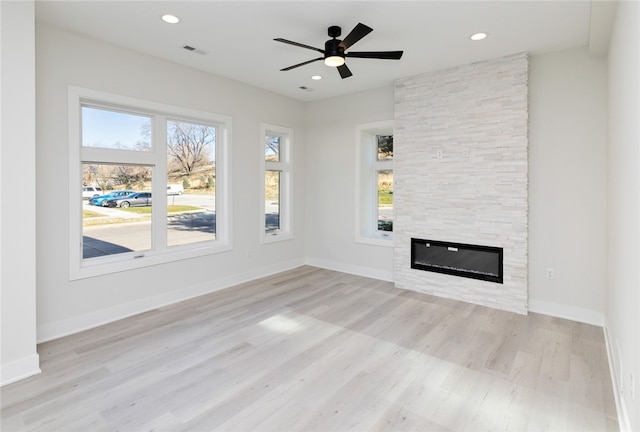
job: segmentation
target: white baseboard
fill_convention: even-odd
[[[567,305],[548,302],[533,299],[529,299],[528,304],[528,310],[532,312],[575,321],[602,327],[604,326],[604,314],[601,312]]]
[[[39,367],[39,354],[33,354],[33,355],[9,362],[8,363],[0,364],[0,386],[2,386],[18,381],[33,375],[39,374],[41,371]]]
[[[605,343],[609,365],[610,373],[612,384],[618,420],[620,432],[633,432],[630,425],[630,420],[622,393],[618,382],[618,378],[614,367],[615,357],[613,353],[613,345],[609,334],[608,327],[605,321],[604,329]]]
[[[374,268],[350,265],[338,262],[314,258],[307,258],[306,264],[312,266],[341,272],[356,275],[390,282],[394,281],[393,271],[382,270]]]
[[[37,339],[39,343],[69,335],[161,307],[210,293],[301,266],[305,264],[304,259],[295,259],[269,266],[260,267],[246,272],[172,291],[156,296],[146,298],[62,320],[38,326],[37,331]]]

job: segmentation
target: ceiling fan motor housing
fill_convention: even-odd
[[[325,59],[329,57],[336,56],[345,57],[344,48],[339,44],[343,41],[336,39],[332,39],[325,42],[325,50],[324,57]]]

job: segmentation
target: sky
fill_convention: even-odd
[[[138,149],[137,144],[140,141],[147,141],[141,134],[143,124],[150,128],[151,122],[151,118],[140,115],[123,112],[119,112],[83,106],[82,109],[82,146],[92,147],[134,149]]]
[[[151,150],[151,138],[148,134],[152,129],[152,117],[141,114],[89,106],[82,106],[82,145],[86,147],[96,147],[110,149],[137,150]],[[193,125],[194,143],[201,138],[201,134],[205,132],[212,144],[205,151],[210,161],[215,161],[215,144],[216,130],[215,126],[174,120],[167,120],[168,129],[173,125],[179,125],[189,134]],[[141,147],[138,143],[146,144]],[[200,128],[207,128],[204,132]]]

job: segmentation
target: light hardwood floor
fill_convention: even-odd
[[[360,431],[618,431],[602,328],[536,314],[525,316],[393,288],[391,283],[306,266],[39,345],[42,374],[1,388],[2,431]]]

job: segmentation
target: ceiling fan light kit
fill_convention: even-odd
[[[344,57],[337,55],[333,55],[335,56],[330,56],[325,58],[324,61],[325,65],[332,67],[336,67],[341,66],[345,64],[345,60]]]
[[[398,60],[402,57],[403,51],[351,52],[346,52],[350,47],[372,31],[373,29],[359,22],[350,33],[346,36],[344,40],[337,39],[341,34],[341,28],[338,26],[332,26],[328,28],[328,34],[332,39],[326,41],[324,50],[322,49],[281,38],[275,38],[274,40],[280,42],[316,51],[323,54],[323,56],[281,69],[281,71],[286,71],[318,61],[323,60],[326,65],[332,67],[336,67],[342,79],[352,76],[351,72],[345,63],[345,57],[358,58]]]

